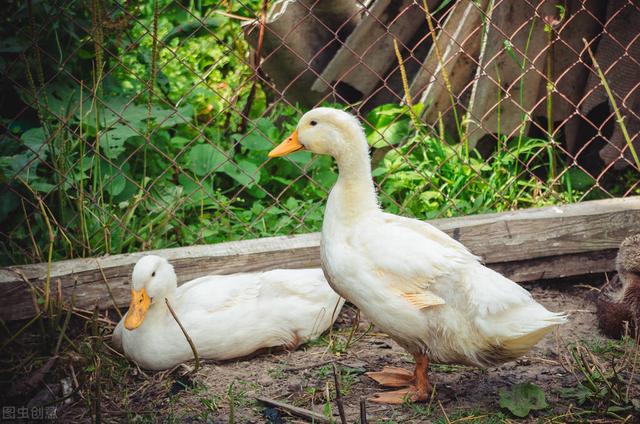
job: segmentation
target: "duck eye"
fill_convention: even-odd
[[[154,272],[153,271],[151,275],[153,276],[151,277],[155,277],[156,273],[155,271]]]
[[[310,120],[310,125],[313,126],[317,125],[317,121],[313,120],[311,122]]]

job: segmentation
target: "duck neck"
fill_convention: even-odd
[[[338,179],[331,192],[327,207],[335,218],[339,219],[344,224],[349,224],[367,212],[374,211],[379,209],[376,193],[371,172],[371,167],[367,144],[362,134],[361,144],[362,148],[356,151],[351,151],[335,156],[339,171]]]

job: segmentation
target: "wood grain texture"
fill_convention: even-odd
[[[363,15],[362,20],[349,36],[344,44],[337,52],[312,86],[312,91],[325,92],[330,88],[328,84],[332,85],[339,81],[350,86],[361,94],[361,98],[366,98],[379,84],[390,68],[397,65],[392,41],[396,39],[401,46],[409,41],[420,25],[426,25],[424,13],[416,3],[410,0],[376,0]],[[430,8],[440,1],[429,0]]]
[[[514,2],[494,1],[486,24],[487,28],[486,42],[482,51],[469,104],[467,135],[469,147],[473,149],[479,139],[486,134],[497,133],[510,137],[517,135],[523,125],[528,128],[530,120],[529,114],[534,111],[541,82],[544,75],[544,68],[547,51],[544,23],[539,16],[554,16],[558,2],[554,0],[547,0],[540,2]],[[523,59],[525,63],[524,69],[522,63]]]
[[[591,201],[569,205],[430,221],[436,226],[463,243],[476,254],[482,256],[487,265],[518,281],[554,278],[614,270],[615,250],[624,238],[640,228],[640,197]],[[205,275],[259,271],[280,268],[320,267],[319,251],[320,233],[293,236],[277,237],[160,250],[141,253],[115,255],[98,258],[76,259],[53,263],[51,269],[52,287],[56,287],[59,280],[64,301],[70,303],[73,295],[75,306],[86,309],[112,307],[113,303],[106,288],[107,283],[118,306],[128,305],[130,288],[129,277],[134,264],[143,254],[156,254],[166,257],[175,267],[180,283]],[[34,287],[42,287],[47,275],[47,264],[36,264],[0,268],[1,301],[0,318],[4,320],[27,318],[34,315],[33,298],[25,279]],[[102,278],[101,267],[107,282]]]
[[[410,91],[413,99],[419,98],[425,106],[421,116],[430,125],[436,126],[440,116],[444,115],[445,129],[452,134],[457,134],[456,124],[450,113],[442,113],[452,107],[451,96],[458,102],[464,104],[462,93],[468,87],[476,72],[482,34],[482,18],[489,0],[481,0],[477,2],[470,0],[462,0],[454,4],[442,27],[437,36],[438,50],[433,46],[412,81]],[[453,106],[459,108],[459,119],[462,119],[464,109],[459,104]],[[450,94],[444,77],[445,71],[451,86]]]

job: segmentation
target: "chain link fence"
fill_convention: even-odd
[[[266,153],[292,131],[301,114],[316,104],[345,108],[360,117],[371,147],[374,176],[383,208],[393,212],[428,219],[639,194],[640,70],[640,4],[631,0],[502,1],[498,0],[364,0],[121,1],[7,2],[0,46],[0,176],[0,245],[3,265],[317,231],[321,226],[324,202],[337,174],[331,159],[302,152],[270,161]]]

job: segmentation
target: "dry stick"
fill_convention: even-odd
[[[342,396],[341,392],[340,383],[339,373],[335,363],[332,364],[336,395],[336,401],[341,421],[342,424],[347,424],[346,416],[345,414]]]
[[[366,405],[366,398],[361,396],[360,401],[360,424],[368,424],[367,418]]]
[[[632,366],[631,375],[630,375],[626,390],[625,397],[628,402],[629,398],[629,395],[632,382],[634,378],[636,369],[636,365],[638,361],[638,353],[640,350],[640,348],[637,343],[633,343],[634,347],[635,353]],[[636,337],[640,337],[640,336],[636,336]]]
[[[603,72],[600,67],[586,39],[583,38],[583,42],[601,81],[613,108],[616,116],[616,121],[619,125],[637,167],[640,171],[640,161],[627,131],[626,125],[624,123],[624,118],[621,114],[611,90]]]
[[[194,374],[200,367],[200,362],[199,355],[195,346],[192,340],[178,318],[176,314],[170,304],[168,299],[165,297],[165,301],[168,308],[175,321],[176,321],[184,335],[191,348],[194,355],[195,363],[195,367],[191,374]]]
[[[118,306],[107,279],[99,260],[95,259],[104,282],[107,288],[108,293],[113,304],[120,318],[123,316]]]
[[[436,32],[431,17],[431,13],[427,1],[423,0],[423,5],[425,12],[425,16],[429,30],[431,34],[434,51],[440,67],[445,85],[449,95],[452,107],[454,118],[460,139],[463,140],[463,136],[460,125],[459,118],[457,113],[455,97],[454,97],[452,84],[451,84],[444,59],[439,47]]]
[[[393,43],[396,56],[400,70],[402,83],[405,94],[405,100],[408,106],[409,112],[415,128],[418,130],[419,126],[419,120],[415,113],[413,109],[413,103],[410,92],[410,89],[406,72],[404,65],[404,61],[400,52],[397,41],[394,37]]]
[[[262,0],[261,15],[259,22],[259,31],[257,47],[253,54],[254,61],[253,65],[254,77],[252,85],[244,107],[242,111],[241,121],[238,132],[242,133],[246,130],[247,118],[250,114],[251,108],[255,98],[258,80],[257,76],[261,74],[261,61],[267,15],[267,0]]]
[[[451,422],[440,400],[438,400],[438,403],[446,421],[449,424],[451,424]]]
[[[261,397],[256,397],[256,400],[262,403],[276,407],[288,412],[293,415],[309,419],[314,422],[330,424],[333,421],[322,415],[312,411],[302,408],[287,404],[273,399]]]
[[[49,239],[47,267],[47,272],[45,284],[44,303],[44,309],[45,315],[49,310],[51,273],[52,265],[53,245],[55,241],[55,235],[52,229],[50,222],[48,218],[42,201],[40,197],[36,195],[36,198],[48,231]]]

